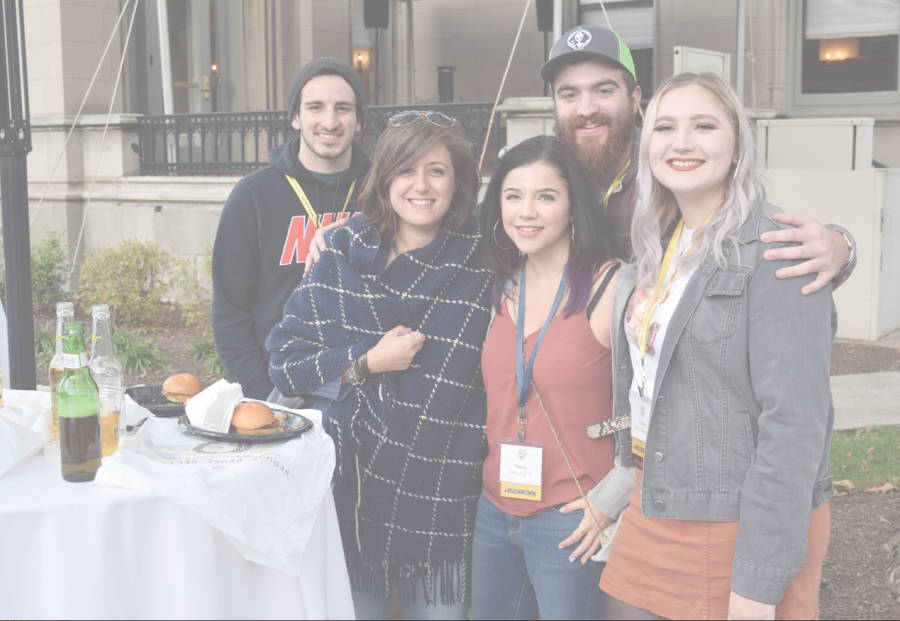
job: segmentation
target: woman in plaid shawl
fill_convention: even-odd
[[[274,328],[266,344],[271,353],[270,376],[283,395],[311,395],[337,450],[334,490],[357,615],[361,618],[387,618],[393,583],[397,582],[407,618],[464,618],[469,608],[471,548],[485,446],[485,398],[480,369],[481,348],[490,317],[491,273],[484,268],[477,248],[481,236],[473,212],[480,182],[472,149],[453,119],[439,113],[406,112],[395,116],[375,146],[373,166],[359,197],[363,216],[327,233],[327,250],[286,304],[283,321]]]

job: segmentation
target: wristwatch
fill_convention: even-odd
[[[369,371],[367,361],[367,352],[365,352],[356,359],[350,367],[348,371],[348,379],[352,385],[359,386],[372,374]]]

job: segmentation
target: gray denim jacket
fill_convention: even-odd
[[[838,320],[829,285],[807,297],[799,290],[816,275],[782,280],[775,277],[776,270],[800,261],[764,261],[762,254],[768,245],[757,241],[762,232],[788,228],[770,217],[780,209],[764,202],[757,205],[737,235],[742,245],[726,247],[727,267],[719,268],[712,253],[696,269],[672,318],[660,354],[644,467],[641,497],[643,516],[702,521],[740,521],[732,578],[732,591],[755,601],[776,605],[806,559],[809,513],[834,494],[828,460],[833,423],[833,408],[829,381],[830,349]],[[635,284],[636,268],[630,265],[619,272],[613,305],[614,416],[628,414],[628,395],[633,375],[623,316]],[[608,478],[621,482],[630,470],[630,433],[620,431],[615,472]]]

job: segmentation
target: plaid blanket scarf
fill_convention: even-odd
[[[433,602],[437,586],[446,605],[465,600],[469,586],[467,577],[485,449],[486,399],[480,371],[481,348],[490,317],[489,296],[492,275],[479,260],[479,227],[473,216],[458,233],[441,232],[429,246],[400,255],[382,274],[375,261],[382,242],[374,227],[358,217],[328,234],[328,249],[286,303],[283,321],[274,328],[266,344],[271,353],[270,374],[277,388],[287,396],[307,393],[342,373],[359,355],[375,346],[386,331],[401,325],[423,333],[427,339],[408,370],[375,375],[341,399],[333,401],[323,413],[323,425],[334,441],[337,454],[334,491],[353,590],[390,596],[392,579],[398,579],[403,601],[416,601],[416,579],[425,578],[426,601]]]

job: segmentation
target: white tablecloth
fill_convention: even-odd
[[[333,499],[329,492],[304,555],[302,576],[298,579],[244,559],[224,535],[195,516],[150,494],[88,483],[68,483],[62,480],[58,466],[49,466],[42,453],[0,478],[0,619],[70,618],[74,619],[211,618],[239,619],[250,618],[323,619],[355,618]]]

